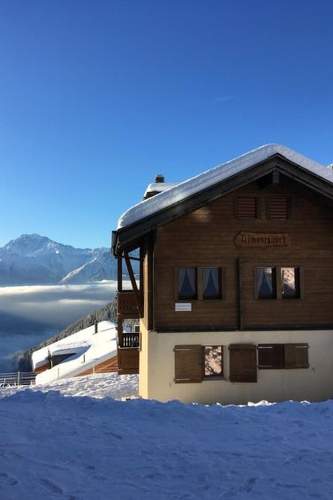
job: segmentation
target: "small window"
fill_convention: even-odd
[[[221,268],[216,268],[211,267],[211,268],[202,268],[203,292],[203,300],[217,299],[221,299],[222,295],[222,289]]]
[[[239,197],[237,201],[237,217],[241,219],[256,218],[257,216],[257,199],[254,197],[249,197]]]
[[[299,268],[295,267],[282,267],[281,270],[282,297],[284,299],[295,299],[300,298],[300,272]]]
[[[197,272],[196,268],[192,267],[185,268],[180,268],[178,271],[178,300],[190,300],[197,299]]]
[[[276,269],[272,267],[261,267],[256,269],[256,289],[257,293],[256,294],[258,299],[276,299]]]
[[[275,196],[267,200],[267,214],[269,219],[274,220],[284,220],[288,219],[289,211],[289,201],[287,197],[283,196]]]
[[[206,377],[223,376],[223,346],[204,346],[204,376]]]

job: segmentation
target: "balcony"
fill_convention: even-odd
[[[136,295],[134,291],[130,290],[131,291],[122,291],[118,292],[118,314],[123,317],[127,319],[136,319],[140,317],[139,309],[138,308],[137,299]]]
[[[124,333],[120,335],[119,336],[119,347],[122,348],[139,348],[139,333]]]

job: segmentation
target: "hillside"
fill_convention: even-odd
[[[60,283],[71,284],[85,283],[103,280],[111,280],[116,278],[116,262],[108,248],[86,249],[77,248],[59,243],[39,234],[25,234],[10,242],[0,249],[0,285],[9,285],[56,284]]]
[[[93,325],[97,322],[107,321],[116,322],[117,316],[117,301],[115,297],[113,301],[99,309],[81,318],[56,334],[50,337],[37,345],[18,355],[18,368],[22,371],[32,371],[31,358],[31,354],[35,351],[67,337],[68,336],[85,329]]]

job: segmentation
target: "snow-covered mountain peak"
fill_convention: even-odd
[[[115,279],[116,272],[115,263],[109,250],[105,248],[92,249],[88,248],[83,249],[59,243],[39,234],[24,234],[13,240],[0,249],[0,285],[56,283],[62,282],[71,283],[72,278],[77,283],[82,283],[97,280]]]

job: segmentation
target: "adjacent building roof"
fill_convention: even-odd
[[[249,171],[254,167],[259,165],[276,156],[286,160],[295,167],[293,170],[295,177],[303,172],[311,177],[329,184],[331,190],[333,187],[333,171],[332,169],[306,157],[299,153],[285,146],[276,144],[269,144],[260,147],[224,163],[165,190],[164,191],[133,206],[123,213],[119,219],[114,241],[114,250],[117,245],[117,238],[118,234],[131,230],[135,226],[145,223],[145,227],[147,230],[147,220],[151,221],[160,213],[173,209],[178,205],[183,203],[198,196],[198,193],[210,191],[214,185],[219,185],[244,172]]]

